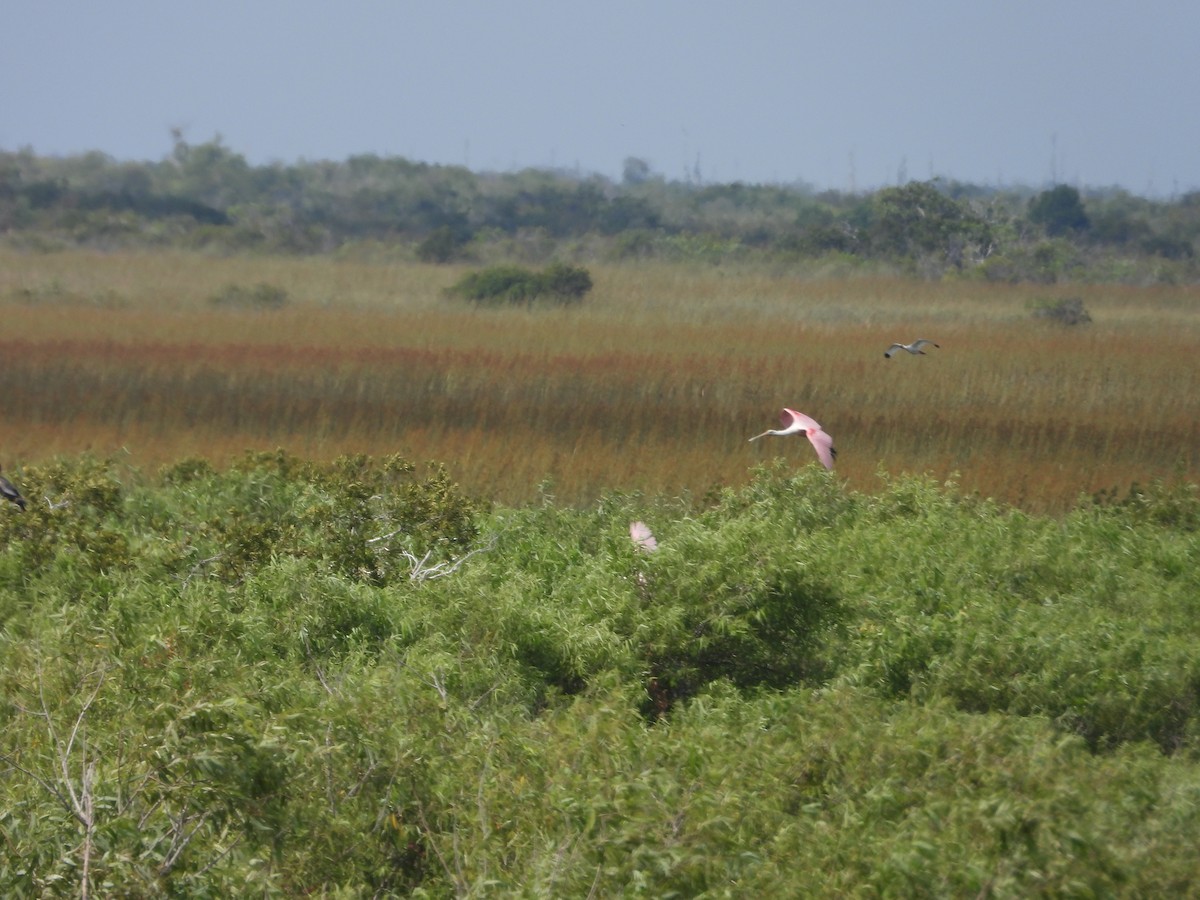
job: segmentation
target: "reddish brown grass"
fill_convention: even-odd
[[[716,485],[742,483],[754,465],[780,454],[801,466],[814,457],[804,440],[772,439],[748,444],[788,404],[817,418],[838,442],[838,475],[857,488],[873,489],[879,473],[922,472],[958,480],[962,488],[1039,510],[1063,510],[1081,493],[1159,478],[1198,478],[1200,370],[1194,363],[1200,308],[1197,289],[1082,287],[1058,289],[878,280],[802,283],[783,276],[656,268],[593,268],[598,289],[582,310],[476,311],[447,302],[438,293],[457,273],[430,267],[379,267],[307,260],[236,261],[68,255],[6,258],[0,293],[5,326],[0,342],[0,388],[5,416],[0,461],[10,467],[61,453],[123,453],[142,469],[198,454],[222,463],[246,449],[283,447],[305,456],[330,457],[347,452],[392,453],[443,461],[466,487],[511,503],[529,500],[546,478],[561,501],[584,502],[608,489],[703,493]],[[214,290],[236,281],[286,284],[294,302],[285,310],[257,313],[214,309],[191,278]],[[1030,318],[1027,304],[1051,292],[1083,297],[1096,322],[1067,329]],[[882,358],[888,343],[922,336],[943,344],[923,357]]]

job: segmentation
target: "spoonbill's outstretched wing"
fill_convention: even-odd
[[[767,431],[748,439],[752,441],[768,435],[783,436],[804,433],[812,444],[821,463],[828,469],[832,469],[836,455],[831,436],[824,432],[819,423],[810,417],[791,408],[783,408],[781,415],[781,429]]]
[[[901,349],[915,355],[924,355],[924,351],[921,348],[926,345],[931,345],[940,349],[940,345],[928,339],[920,338],[910,344],[894,343],[884,353],[885,358],[891,358],[895,350]]]
[[[828,470],[832,470],[837,453],[831,436],[819,428],[815,430],[808,430],[807,435],[815,450],[820,461]]]

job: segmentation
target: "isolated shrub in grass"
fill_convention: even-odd
[[[288,301],[288,293],[282,288],[262,281],[249,287],[235,284],[227,285],[209,297],[209,303],[216,307],[239,309],[277,309],[283,307]]]
[[[562,264],[552,264],[545,269],[540,277],[543,292],[565,303],[577,302],[590,291],[593,285],[592,279],[586,269]]]
[[[515,265],[497,265],[465,276],[448,290],[452,294],[480,304],[492,305],[527,302],[538,294],[538,276],[531,270]]]
[[[520,266],[504,264],[490,267],[467,275],[449,289],[448,293],[481,305],[528,304],[538,297],[546,297],[560,304],[576,303],[592,288],[592,280],[586,269],[560,264],[551,265],[541,273]]]
[[[1092,318],[1085,308],[1082,299],[1077,297],[1054,300],[1043,300],[1036,303],[1032,313],[1035,318],[1044,318],[1056,323],[1068,326],[1087,324],[1091,322]]]

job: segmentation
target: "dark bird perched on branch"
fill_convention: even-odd
[[[0,474],[0,495],[16,504],[23,512],[26,508],[26,500],[15,486],[4,476]]]

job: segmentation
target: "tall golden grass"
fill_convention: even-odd
[[[392,453],[443,461],[463,486],[507,502],[528,501],[547,480],[560,501],[583,503],[608,489],[703,493],[718,485],[743,483],[754,465],[780,455],[801,466],[814,458],[804,439],[746,440],[774,423],[781,406],[795,407],[817,418],[838,443],[838,477],[869,491],[881,475],[919,471],[1036,511],[1062,510],[1083,493],[1161,478],[1198,480],[1200,290],[1191,286],[1012,286],[874,278],[803,281],[782,272],[655,266],[590,266],[596,287],[580,309],[476,310],[442,297],[462,268],[320,259],[229,259],[177,254],[0,254],[0,395],[4,416],[0,462],[10,467],[64,453],[123,454],[140,469],[200,454],[221,463],[247,449],[285,448],[305,456],[329,457],[348,452]],[[291,300],[283,309],[260,312],[217,308],[208,301],[227,285],[283,287]],[[1079,296],[1096,321],[1065,328],[1030,316],[1032,302]],[[921,357],[882,358],[888,343],[929,336],[943,346]]]

